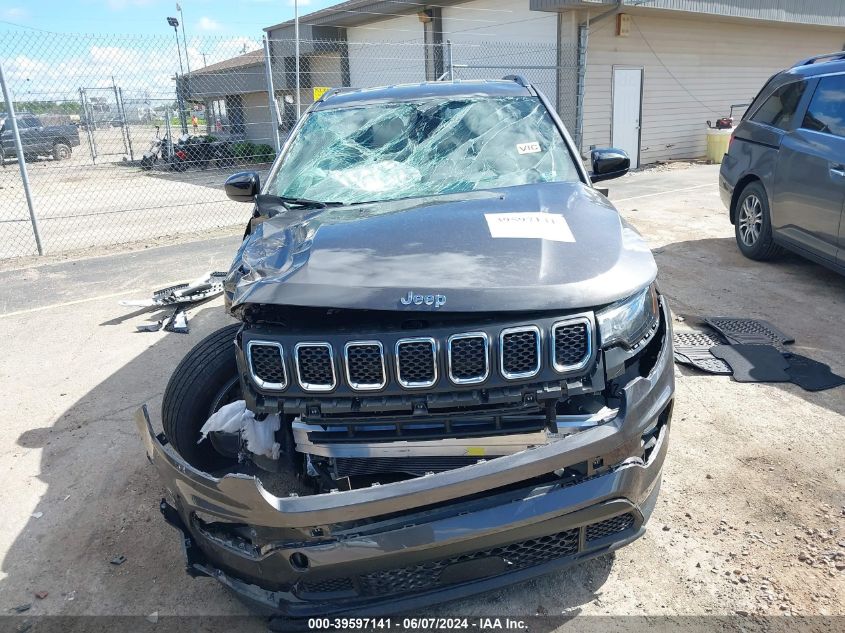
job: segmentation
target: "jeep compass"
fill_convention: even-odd
[[[287,617],[402,611],[501,587],[607,553],[642,536],[659,491],[674,396],[670,317],[649,247],[593,183],[626,173],[629,159],[617,149],[594,150],[588,173],[565,128],[545,97],[520,77],[496,81],[442,82],[329,92],[312,105],[296,125],[262,187],[255,173],[235,174],[225,185],[229,197],[254,204],[252,217],[225,281],[226,310],[239,321],[202,340],[176,368],[163,398],[162,433],[156,434],[146,407],[136,415],[148,458],[155,465],[169,493],[160,506],[165,519],[180,531],[190,575],[212,577],[255,606]]]

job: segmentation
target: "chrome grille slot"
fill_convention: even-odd
[[[283,390],[287,385],[287,377],[284,359],[283,345],[275,342],[257,341],[250,341],[247,346],[247,354],[249,369],[256,384],[263,388],[273,390]]]
[[[540,348],[541,344],[540,331],[536,326],[522,326],[502,330],[500,337],[500,367],[502,375],[506,378],[513,379],[528,378],[539,373],[541,362]]]
[[[344,352],[346,372],[346,378],[349,386],[356,390],[377,390],[383,388],[386,383],[386,376],[382,343],[378,341],[357,341],[347,343],[344,347]]]
[[[336,377],[334,365],[333,351],[330,344],[319,342],[297,343],[294,349],[295,362],[299,384],[305,391],[330,391],[336,387]]]
[[[573,319],[556,323],[552,326],[552,362],[555,369],[559,372],[567,372],[582,369],[589,361],[592,351],[592,323],[585,317],[578,317]]]
[[[474,384],[484,382],[489,374],[489,346],[487,334],[480,332],[472,332],[450,336],[447,343],[449,379],[456,384]]]
[[[397,381],[405,388],[421,388],[433,386],[437,379],[436,352],[436,343],[434,339],[429,337],[400,339],[396,344]]]

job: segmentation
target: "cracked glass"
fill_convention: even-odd
[[[268,188],[271,195],[348,204],[464,192],[546,182],[579,182],[579,174],[561,135],[540,100],[534,97],[478,98],[388,103],[315,111],[308,115]]]

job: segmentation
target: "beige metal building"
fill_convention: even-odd
[[[613,145],[628,150],[634,165],[705,155],[705,121],[729,115],[731,105],[748,103],[772,73],[811,55],[845,49],[845,3],[841,0],[519,0],[440,0],[430,6],[415,0],[350,0],[301,17],[301,71],[299,96],[304,108],[314,99],[314,88],[345,86],[361,87],[436,79],[450,73],[457,78],[499,77],[515,72],[531,80],[553,100],[585,156],[591,147]],[[277,100],[285,117],[282,127],[289,128],[295,91],[291,65],[293,24],[289,21],[265,29],[269,39]],[[246,128],[268,135],[270,116],[259,96],[250,96]]]

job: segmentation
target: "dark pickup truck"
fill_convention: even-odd
[[[80,145],[79,133],[77,127],[71,124],[52,126],[44,126],[39,118],[29,113],[18,113],[16,118],[25,157],[51,156],[56,160],[64,160],[70,158],[72,152],[72,148]],[[5,162],[7,157],[14,157],[16,153],[12,127],[7,113],[0,111],[0,162]]]

